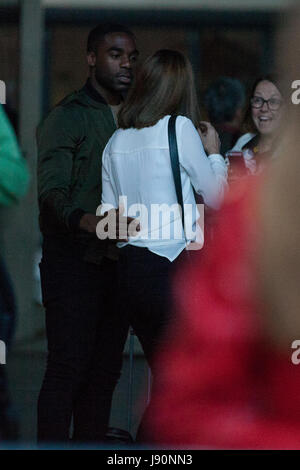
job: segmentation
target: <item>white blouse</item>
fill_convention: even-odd
[[[250,174],[256,174],[257,172],[257,167],[253,152],[246,148],[244,150],[243,147],[254,138],[255,134],[253,133],[247,133],[243,135],[236,141],[234,147],[230,150],[235,151],[242,151],[245,164],[246,167]]]
[[[185,215],[186,234],[183,232],[181,219],[170,161],[168,138],[168,126],[169,116],[165,116],[153,126],[140,129],[118,129],[111,137],[104,150],[102,160],[102,197],[101,214],[113,207],[123,206],[125,210],[124,215],[131,217],[139,217],[141,230],[137,236],[129,238],[128,243],[135,246],[145,247],[158,255],[167,257],[170,261],[174,260],[191,241],[199,240],[199,227],[196,221],[200,216],[196,206],[193,189],[202,196],[205,204],[213,208],[218,208],[227,184],[227,167],[222,156],[215,154],[208,157],[205,152],[199,135],[191,120],[180,115],[176,121],[176,131]],[[127,243],[118,243],[119,247],[125,246]]]

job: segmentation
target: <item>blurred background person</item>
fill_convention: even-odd
[[[239,138],[232,148],[232,152],[241,152],[244,162],[246,168],[251,175],[261,171],[272,156],[278,144],[282,138],[282,133],[280,129],[283,122],[283,118],[285,106],[284,105],[285,101],[281,83],[278,77],[271,75],[266,75],[256,80],[251,90],[249,103],[245,118],[244,126],[247,132]],[[230,163],[233,163],[231,158]]]
[[[204,257],[179,275],[174,286],[178,323],[172,332],[169,348],[157,356],[161,372],[154,385],[152,401],[152,407],[149,411],[149,431],[148,440],[160,445],[224,449],[276,449],[299,448],[300,412],[299,392],[300,384],[300,369],[291,363],[291,342],[280,349],[278,340],[271,338],[271,331],[264,313],[265,303],[260,276],[261,248],[261,234],[264,229],[264,223],[260,213],[262,200],[265,195],[262,182],[256,179],[240,183],[221,210],[214,245],[205,247]],[[268,269],[267,277],[271,274]]]
[[[299,138],[300,107],[288,103],[290,121],[283,139],[275,152],[278,157],[262,174],[238,185],[230,195],[220,214],[218,233],[213,249],[207,247],[205,261],[180,275],[175,286],[175,291],[180,285],[181,300],[178,306],[178,323],[173,332],[168,351],[158,356],[161,366],[161,373],[156,382],[149,419],[149,433],[153,441],[174,446],[237,449],[299,449],[300,415],[300,369],[293,358],[293,342],[300,337],[299,309],[300,305],[299,284],[300,270],[299,190],[298,177],[300,169]],[[285,77],[290,84],[299,75],[300,65],[296,48],[287,47],[288,44],[297,44],[299,37],[300,16],[298,10],[280,48],[285,53]]]
[[[2,106],[0,104],[0,206],[7,207],[17,203],[20,198],[25,194],[28,188],[29,178],[29,173],[25,159],[21,155],[14,131]],[[3,258],[0,256],[0,340],[4,342],[7,349],[10,348],[15,326],[16,309],[14,291],[12,283]],[[12,407],[8,387],[6,369],[6,364],[0,364],[0,440],[15,440],[18,436],[18,427],[17,420]]]
[[[241,126],[244,115],[245,98],[245,89],[241,81],[235,78],[227,77],[219,77],[216,81],[211,84],[205,92],[203,101],[209,120],[218,132],[221,143],[220,153],[223,155],[232,148],[234,144],[241,134]]]

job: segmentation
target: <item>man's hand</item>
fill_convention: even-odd
[[[135,236],[140,230],[139,221],[133,218],[122,216],[123,210],[117,209],[113,209],[103,215],[104,216],[99,216],[89,213],[84,214],[80,220],[80,229],[97,235],[99,239],[104,239],[108,238],[113,240],[122,241],[128,241],[128,236]]]
[[[91,213],[87,213],[82,216],[80,220],[79,227],[80,229],[90,233],[96,233],[96,229],[98,222],[104,217],[97,216]]]

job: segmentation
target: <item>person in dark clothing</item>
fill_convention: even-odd
[[[237,79],[226,77],[221,77],[209,86],[204,95],[204,103],[209,119],[218,132],[221,143],[221,147],[220,151],[222,155],[232,148],[234,144],[241,134],[240,129],[243,117],[243,110],[245,103],[245,90],[243,84]]]
[[[28,167],[26,161],[21,154],[14,130],[8,117],[2,105],[0,105],[0,207],[9,207],[17,203],[26,193],[28,189],[30,177]],[[15,327],[16,315],[16,308],[13,284],[7,269],[5,261],[0,252],[0,340],[5,352],[10,349]],[[10,397],[5,361],[0,356],[0,441],[6,440],[11,441],[18,439],[18,421],[13,409]]]
[[[46,328],[48,343],[47,367],[38,402],[38,442],[65,442],[69,440],[70,424],[73,415],[73,441],[88,442],[103,442],[108,427],[112,395],[120,373],[122,358],[115,353],[118,340],[117,316],[114,306],[116,280],[117,250],[114,244],[107,240],[99,240],[96,235],[96,227],[101,218],[95,214],[101,199],[101,156],[107,142],[117,127],[115,116],[124,96],[131,84],[138,54],[133,33],[122,25],[99,25],[89,33],[87,47],[87,59],[90,75],[84,87],[63,99],[50,113],[39,127],[37,132],[38,154],[38,188],[40,215],[40,226],[43,237],[43,253],[40,265],[43,302],[46,313]]]
[[[3,259],[0,256],[0,340],[5,346],[5,351],[9,350],[15,329],[16,313],[15,296],[12,282]],[[18,421],[10,396],[9,387],[6,370],[6,364],[3,364],[0,359],[0,441],[14,441],[19,438]]]

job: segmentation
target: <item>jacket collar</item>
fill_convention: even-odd
[[[108,104],[99,92],[92,86],[90,78],[88,78],[83,88],[82,89],[90,98],[99,103],[105,104],[107,105]]]

